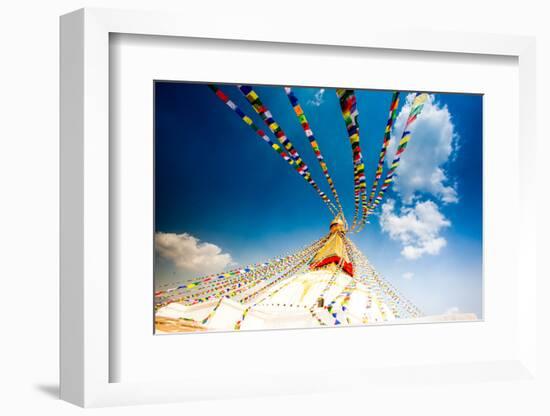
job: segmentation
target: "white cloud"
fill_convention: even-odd
[[[420,115],[411,127],[412,137],[401,159],[394,185],[395,190],[400,193],[405,203],[410,204],[417,198],[419,192],[429,193],[445,203],[458,203],[458,197],[455,184],[450,184],[445,168],[445,163],[450,159],[454,159],[458,145],[458,136],[456,135],[451,115],[446,105],[442,107],[436,102],[433,95],[429,95]],[[397,145],[400,139],[415,95],[409,94],[404,105],[396,119],[388,152],[387,164],[390,165],[396,152]]]
[[[435,255],[439,253],[442,248],[446,246],[446,239],[440,236],[441,230],[451,225],[451,223],[439,210],[438,206],[432,201],[417,202],[414,207],[403,207],[400,213],[395,213],[395,201],[390,199],[382,205],[382,210],[380,218],[380,224],[383,232],[388,233],[393,240],[400,241],[403,247],[401,253],[407,259],[415,259],[419,258],[425,254]]]
[[[326,89],[322,88],[317,91],[312,99],[308,100],[308,104],[310,104],[319,107],[324,101],[324,96],[325,90]]]
[[[414,273],[410,272],[405,272],[404,274],[403,272],[402,278],[406,280],[410,280],[414,277]]]
[[[187,233],[180,234],[159,232],[155,234],[155,248],[160,256],[171,261],[178,269],[187,271],[198,272],[202,274],[206,274],[218,272],[230,265],[234,265],[231,255],[227,253],[222,253],[222,249],[214,244],[203,242]]]
[[[460,312],[460,309],[456,306],[454,306],[449,308],[443,313],[447,315],[452,314],[456,314]]]

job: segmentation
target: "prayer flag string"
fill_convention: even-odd
[[[421,94],[417,93],[414,99],[399,143],[397,149],[396,153],[389,170],[388,171],[385,179],[376,198],[372,204],[370,211],[372,211],[376,208],[383,198],[385,193],[392,183],[394,179],[395,173],[399,165],[401,156],[405,150],[411,137],[411,126],[417,118],[421,112],[425,102],[428,98],[428,94],[424,93]]]
[[[238,85],[238,88],[251,105],[254,110],[261,118],[273,134],[294,160],[299,172],[304,172],[304,176],[307,180],[311,180],[311,184],[318,192],[329,207],[334,209],[332,212],[336,216],[336,209],[328,196],[320,190],[318,186],[312,178],[308,166],[302,158],[280,125],[276,121],[273,115],[267,107],[261,100],[257,92],[249,85]]]
[[[213,299],[217,299],[222,295],[229,298],[241,297],[238,301],[242,303],[248,301],[280,279],[280,276],[295,265],[309,259],[313,253],[321,247],[328,237],[326,236],[299,251],[289,256],[276,258],[259,264],[245,266],[241,268],[218,274],[214,274],[199,278],[191,282],[185,282],[173,287],[155,292],[155,310],[172,302],[177,302],[187,305],[192,305],[209,301]],[[260,289],[253,292],[249,291],[257,285],[261,285]]]
[[[245,114],[221,89],[214,85],[209,84],[209,87],[221,101],[225,103],[231,110],[260,137],[273,148],[276,152],[280,154],[283,159],[296,170],[301,177],[312,186],[319,195],[333,215],[337,215],[337,209],[327,196],[318,186],[312,178],[310,174],[299,157],[289,157],[287,153],[277,144],[272,141],[266,134],[266,133],[255,125],[252,119]]]
[[[259,95],[255,92],[251,86],[247,85],[238,85],[238,88],[248,101],[254,110],[261,118],[270,130],[280,142],[294,160],[299,168],[305,172],[309,172],[309,168],[284,132],[281,127],[276,121],[270,111],[260,99]]]
[[[310,124],[300,104],[298,99],[290,87],[285,87],[285,92],[292,106],[302,128],[318,161],[324,175],[328,183],[338,207],[340,213],[344,213],[338,196],[333,179],[329,173],[327,163],[326,163],[322,154],[318,143],[315,137]]]
[[[357,102],[354,90],[342,89],[337,89],[336,93],[339,98],[342,115],[344,119],[353,154],[354,174],[354,214],[351,229],[353,230],[358,224],[358,220],[360,201],[362,200],[363,205],[362,216],[366,216],[366,183],[364,169],[365,169],[360,144]]]
[[[367,204],[367,209],[372,209],[371,205],[376,194],[379,182],[383,172],[383,167],[385,159],[387,153],[387,149],[391,139],[391,131],[397,115],[397,110],[399,103],[399,92],[395,91],[393,94],[390,106],[388,118],[384,134],[382,147],[379,155],[379,159],[375,175],[375,177]],[[366,215],[358,230],[359,231],[363,228],[366,223],[367,216]]]

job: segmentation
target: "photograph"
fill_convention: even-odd
[[[483,321],[483,94],[325,87],[260,85],[154,80],[154,233],[153,317],[155,334],[338,327],[390,324]]]

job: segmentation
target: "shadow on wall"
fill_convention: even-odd
[[[57,384],[39,384],[34,386],[36,390],[41,392],[45,395],[55,399],[59,399],[59,385]]]

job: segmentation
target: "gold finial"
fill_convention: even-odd
[[[346,232],[346,228],[344,220],[342,219],[340,214],[333,219],[333,220],[330,225],[330,232],[333,233],[338,231],[342,232]]]

